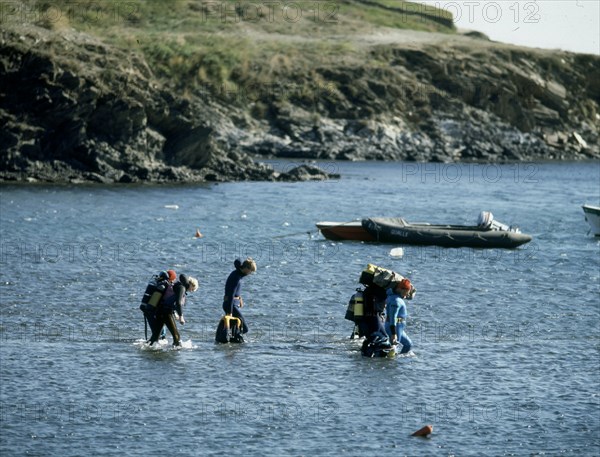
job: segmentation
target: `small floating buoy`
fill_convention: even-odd
[[[391,249],[391,250],[389,254],[391,257],[395,257],[399,258],[403,257],[404,253],[403,248],[399,247]]]
[[[197,229],[195,234],[194,237],[197,238],[202,238],[203,236],[199,230],[200,229]]]
[[[411,436],[424,437],[426,437],[431,434],[433,430],[433,426],[431,425],[427,425],[412,434]]]

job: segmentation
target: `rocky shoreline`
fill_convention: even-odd
[[[488,162],[599,159],[600,57],[555,51],[530,50],[491,43],[479,37],[458,37],[449,44],[373,44],[368,51],[373,62],[387,62],[376,73],[366,66],[345,64],[322,66],[311,70],[326,82],[313,100],[267,95],[255,101],[266,107],[260,116],[209,93],[178,94],[164,81],[159,80],[143,57],[137,52],[115,48],[92,36],[72,29],[55,31],[31,26],[2,29],[0,40],[0,142],[0,181],[133,183],[138,182],[213,182],[239,180],[311,180],[331,177],[323,169],[307,164],[283,174],[260,162],[264,158],[343,160],[376,160],[434,162]],[[296,75],[300,80],[310,75]]]
[[[243,149],[252,154],[279,157],[348,160],[374,160],[434,162],[502,162],[552,160],[583,160],[600,158],[600,57],[556,51],[531,50],[485,42],[478,36],[474,38],[460,37],[452,44],[426,46],[421,50],[396,44],[374,47],[371,52],[375,59],[393,62],[391,67],[371,75],[359,67],[339,68],[331,79],[348,83],[338,84],[338,90],[323,94],[322,101],[326,115],[315,122],[309,113],[296,106],[283,107],[258,139]],[[476,41],[481,48],[467,48],[463,40]]]
[[[110,47],[90,36],[73,30],[59,34],[42,28],[30,27],[19,30],[3,30],[0,41],[0,123],[4,126],[0,132],[0,181],[76,183],[192,182],[214,182],[240,180],[279,180],[288,181],[328,179],[330,175],[309,164],[301,164],[296,169],[283,173],[253,159],[245,153],[227,145],[221,133],[236,129],[225,114],[219,112],[220,107],[204,103],[195,103],[175,95],[155,79],[149,67],[138,55]]]

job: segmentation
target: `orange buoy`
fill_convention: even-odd
[[[411,436],[424,437],[426,437],[433,432],[433,425],[427,425],[412,434]]]
[[[202,238],[203,236],[199,230],[200,229],[197,229],[195,234],[195,238]]]

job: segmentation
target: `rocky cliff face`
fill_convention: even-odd
[[[369,60],[362,65],[317,68],[318,75],[330,82],[330,90],[320,91],[318,119],[301,105],[273,103],[269,111],[277,113],[270,120],[266,136],[251,143],[245,150],[253,153],[280,156],[357,160],[372,159],[384,160],[453,161],[577,160],[600,157],[598,142],[600,119],[600,57],[553,51],[531,50],[485,42],[479,38],[457,37],[441,45],[435,44],[420,46],[391,44],[372,46]]]
[[[184,96],[171,89],[168,81],[159,81],[141,53],[115,48],[92,36],[70,29],[55,32],[33,26],[2,29],[0,44],[0,180],[134,182],[305,179],[320,179],[327,176],[305,168],[282,177],[268,166],[255,162],[250,156],[307,159],[449,161],[496,161],[599,158],[600,57],[553,51],[531,50],[492,43],[480,37],[421,35],[421,41],[391,34],[386,41],[362,42],[365,61],[319,63],[312,67],[281,76],[278,82],[316,88],[312,98],[295,94],[258,96],[251,105],[263,107],[258,111],[211,94],[189,91]]]
[[[73,30],[58,33],[34,26],[15,30],[3,29],[0,41],[0,145],[0,180],[67,182],[185,182],[233,180],[322,179],[328,177],[323,173],[299,173],[282,175],[223,142],[222,132],[236,130],[219,106],[195,103],[163,88],[145,61],[136,54],[110,47],[90,36]]]

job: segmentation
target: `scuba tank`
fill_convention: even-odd
[[[364,310],[363,289],[357,288],[355,293],[351,297],[348,304],[345,316],[345,319],[355,322],[359,321],[364,315]]]
[[[160,302],[166,289],[166,282],[161,272],[161,275],[155,276],[150,280],[143,295],[142,300],[142,305],[139,307],[143,310],[151,310],[156,308]]]

